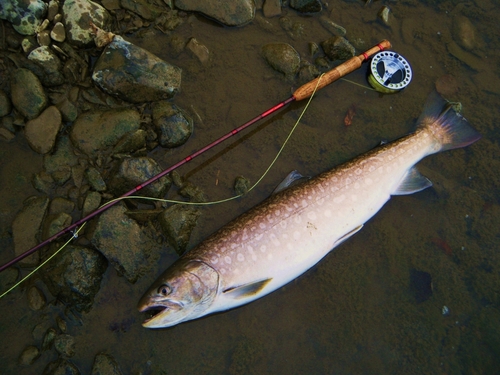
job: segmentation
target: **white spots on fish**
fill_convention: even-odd
[[[245,259],[244,255],[240,253],[238,253],[237,256],[237,260],[241,262],[243,262]]]
[[[296,215],[294,218],[294,222],[297,224],[300,224],[302,221],[302,217],[300,215]]]
[[[316,201],[319,206],[320,204],[320,206],[324,204],[325,200],[324,198],[319,198],[321,199],[317,199],[317,201]]]
[[[351,178],[350,179],[349,177],[345,179],[345,184],[347,185],[351,184],[352,181]]]
[[[364,179],[364,181],[365,185],[369,186],[373,184],[373,180],[372,179],[367,177],[367,178]]]
[[[226,269],[222,268],[220,268],[219,271],[223,276],[226,272]]]
[[[287,225],[287,221],[283,220],[281,222],[280,220],[280,224],[281,228],[286,229]]]
[[[294,209],[288,205],[283,205],[288,212],[292,212]]]
[[[218,258],[217,256],[213,256],[211,259],[211,263],[215,265],[216,264],[218,263]]]
[[[280,246],[280,242],[274,233],[271,233],[269,237],[274,246]]]
[[[275,212],[275,214],[278,218],[281,214],[281,212],[278,208]]]
[[[271,214],[268,214],[266,217],[267,221],[272,224],[274,221],[274,220]]]
[[[373,165],[369,167],[368,171],[370,172],[374,172],[376,168],[375,169],[375,165],[374,167]]]
[[[256,238],[254,239],[258,241],[262,239],[264,234],[262,233],[258,235],[255,237]]]
[[[301,202],[302,207],[305,208],[308,206],[307,202],[304,198]]]
[[[266,229],[267,227],[267,225],[262,222],[260,223],[259,224],[260,229]]]
[[[317,215],[315,211],[311,211],[307,213],[307,215],[308,219],[313,220],[315,220],[317,217]]]
[[[230,256],[226,256],[225,255],[224,260],[227,264],[231,264],[232,261]]]
[[[260,247],[260,251],[263,253],[265,253],[267,249],[267,246],[265,245],[261,245]]]
[[[363,171],[362,170],[361,168],[357,168],[354,173],[357,175],[361,175]]]
[[[345,195],[340,195],[342,196],[335,197],[333,200],[334,203],[340,203],[344,201],[345,199]]]

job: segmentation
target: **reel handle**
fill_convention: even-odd
[[[340,65],[327,72],[323,75],[319,84],[316,90],[318,90],[328,85],[333,82],[357,69],[361,66],[362,62],[366,60],[371,56],[380,51],[391,48],[391,43],[387,40],[383,40],[379,43],[365,52],[346,61]],[[293,97],[298,101],[308,98],[311,96],[319,79],[319,77],[299,87],[293,94]]]

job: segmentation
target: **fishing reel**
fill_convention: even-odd
[[[391,94],[399,92],[409,85],[412,78],[412,70],[407,60],[396,52],[390,51],[381,51],[376,53],[371,60],[368,77],[368,81],[373,88],[377,91],[386,94]]]

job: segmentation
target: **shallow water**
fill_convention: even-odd
[[[452,2],[430,4],[408,1],[389,4],[395,16],[393,27],[384,27],[375,20],[381,1],[366,7],[360,2],[331,1],[326,14],[348,30],[348,39],[364,38],[367,48],[386,38],[412,64],[414,79],[404,92],[384,96],[341,80],[318,92],[281,157],[257,189],[240,200],[205,208],[191,240],[191,246],[268,196],[277,184],[293,169],[312,176],[366,151],[385,140],[391,140],[411,131],[428,94],[440,76],[450,73],[457,77],[461,88],[451,100],[462,102],[464,115],[484,138],[470,147],[431,156],[419,163],[419,170],[433,181],[434,187],[413,195],[395,197],[355,236],[343,244],[310,271],[278,291],[244,307],[163,330],[146,330],[140,324],[144,317],[136,311],[136,303],[155,278],[175,259],[173,250],[167,249],[157,267],[132,286],[109,266],[92,310],[81,316],[81,325],[65,316],[63,306],[47,306],[41,313],[29,310],[24,287],[0,300],[1,374],[40,374],[47,363],[56,358],[55,350],[46,351],[30,368],[20,368],[15,362],[26,345],[41,345],[32,338],[31,329],[44,319],[54,322],[57,314],[68,321],[68,333],[76,338],[76,354],[70,360],[85,374],[90,373],[94,357],[101,350],[115,357],[124,374],[229,374],[254,373],[297,374],[301,373],[368,374],[493,374],[500,365],[500,314],[499,195],[498,93],[491,92],[489,81],[499,80],[500,41],[496,31],[500,11],[483,1],[465,3],[470,18],[485,42],[482,72],[476,72],[449,54],[445,45],[450,41]],[[294,41],[280,26],[277,18],[267,20],[273,27],[269,32],[256,22],[238,29],[225,28],[194,15],[174,32],[185,38],[194,36],[211,52],[210,62],[204,66],[186,52],[177,57],[169,53],[167,37],[153,29],[154,37],[124,36],[129,40],[183,69],[182,91],[173,101],[195,117],[195,133],[186,145],[173,150],[157,149],[151,154],[165,168],[288,97],[298,85],[273,71],[258,54],[262,45],[272,42],[288,42],[309,62],[308,42],[321,42],[331,35],[320,25],[316,16],[302,18],[289,9],[286,15],[304,25],[304,35]],[[255,182],[269,165],[306,103],[298,101],[180,169],[214,201],[231,195],[234,178],[240,174]],[[30,182],[32,174],[40,170],[42,161],[19,134],[12,143],[2,143],[0,154],[0,226],[2,263],[12,258],[11,223],[25,198],[36,193]],[[410,282],[412,268],[432,275],[433,294],[428,300],[417,304]],[[348,77],[366,86],[366,66]],[[343,120],[352,104],[357,109],[351,126],[344,127]],[[441,313],[444,305],[450,310],[448,316]],[[29,282],[44,287],[35,279]]]

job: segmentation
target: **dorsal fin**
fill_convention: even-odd
[[[427,178],[420,174],[416,167],[412,167],[406,174],[402,179],[399,185],[394,192],[391,193],[391,195],[408,195],[413,193],[418,192],[432,186],[432,182]]]
[[[254,296],[260,292],[273,278],[266,279],[242,285],[229,288],[223,291],[223,294],[231,298],[235,299],[239,299],[241,298]]]

